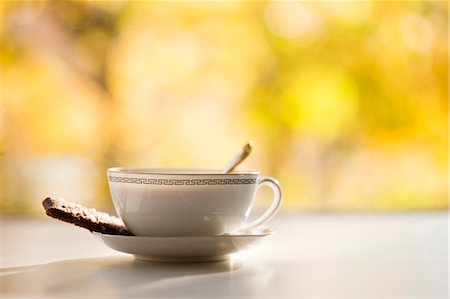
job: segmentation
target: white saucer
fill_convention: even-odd
[[[93,232],[93,234],[100,238],[106,245],[115,250],[126,253],[133,254],[137,260],[141,260],[163,262],[197,262],[218,261],[228,259],[230,254],[240,251],[254,245],[265,237],[272,235],[275,231],[270,228],[261,227],[248,232],[233,234],[228,234],[217,236],[191,236],[169,237],[134,236],[112,235]]]

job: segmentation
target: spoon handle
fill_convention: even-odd
[[[225,168],[222,173],[226,174],[231,172],[243,161],[248,157],[252,150],[254,144],[253,140],[250,140],[232,159]]]

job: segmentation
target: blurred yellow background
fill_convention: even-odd
[[[246,2],[96,2],[11,2],[0,2],[0,206],[3,213],[43,213],[40,203],[46,195],[58,196],[101,209],[111,209],[105,172],[111,166],[222,168],[246,140],[255,140],[255,151],[240,168],[255,169],[279,179],[284,189],[284,211],[337,211],[360,210],[447,209],[448,169],[448,7],[447,1],[281,2],[270,1]]]

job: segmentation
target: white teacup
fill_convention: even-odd
[[[277,180],[273,178],[261,176],[258,171],[236,171],[230,174],[223,174],[218,170],[186,169],[152,169],[122,168],[116,167],[108,169],[107,173],[111,195],[116,212],[122,219],[129,230],[137,236],[193,236],[218,235],[251,229],[269,221],[277,212],[282,201],[281,189]],[[272,203],[265,213],[250,223],[245,222],[249,215],[254,201],[256,190],[263,185],[270,186],[274,193]]]

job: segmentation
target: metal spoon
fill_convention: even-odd
[[[243,161],[248,157],[251,152],[252,149],[254,144],[253,140],[250,140],[249,142],[245,144],[241,150],[235,155],[225,168],[222,173],[226,174],[231,172]]]

